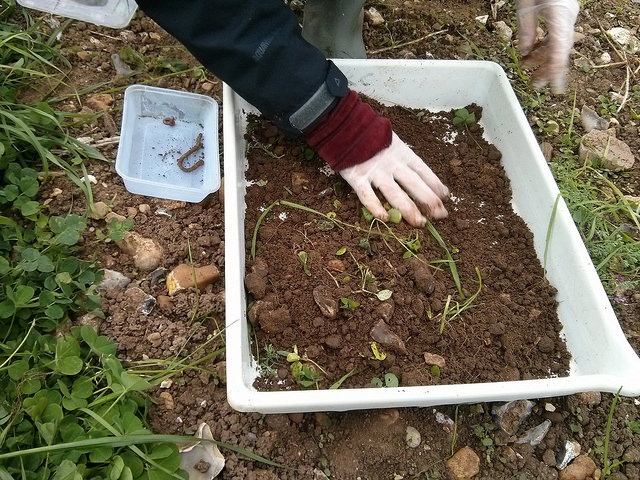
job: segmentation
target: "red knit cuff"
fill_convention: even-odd
[[[366,161],[382,150],[390,145],[392,137],[392,129],[390,121],[376,113],[369,105],[363,102],[355,91],[349,90],[348,94],[340,100],[336,107],[306,134],[307,143],[317,151],[333,170],[337,171]]]

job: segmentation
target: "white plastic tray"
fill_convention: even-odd
[[[128,25],[137,8],[137,5],[134,0],[17,0],[20,5],[37,10],[92,23],[113,28],[123,28]]]
[[[131,85],[125,91],[120,141],[116,161],[116,171],[123,179],[126,189],[133,193],[168,199],[192,202],[200,202],[209,194],[218,190],[220,186],[220,173],[218,143],[218,103],[208,96],[168,89],[138,85]],[[184,172],[178,167],[177,159],[194,145],[199,133],[203,134],[203,149],[194,153],[185,160],[185,166],[190,166],[201,157],[205,164],[191,172]],[[172,116],[176,122],[173,126],[165,125],[163,120]]]
[[[245,147],[244,132],[247,113],[257,111],[224,85],[225,198],[227,383],[228,403],[237,410],[270,413],[349,410],[369,408],[422,406],[549,397],[594,390],[615,392],[622,387],[622,395],[632,396],[640,394],[640,360],[625,338],[588,254],[564,202],[560,200],[552,230],[547,259],[547,273],[550,283],[557,288],[558,313],[571,357],[570,376],[544,379],[488,383],[369,389],[350,389],[273,392],[258,392],[252,387],[256,370],[250,350],[247,330],[244,276]],[[399,60],[337,60],[337,64],[347,76],[351,87],[381,102],[437,111],[463,107],[474,102],[483,107],[482,123],[486,138],[502,152],[502,162],[513,187],[513,207],[534,233],[534,245],[539,258],[543,258],[546,236],[553,207],[559,191],[507,78],[502,69],[495,63],[475,61]]]

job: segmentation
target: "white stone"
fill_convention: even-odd
[[[411,426],[407,426],[406,429],[406,439],[405,437],[406,445],[410,448],[416,448],[420,445],[421,441],[421,435],[418,430]]]
[[[375,7],[371,7],[365,10],[364,13],[366,19],[369,24],[373,26],[378,26],[384,24],[385,20]]]
[[[633,35],[631,31],[622,27],[614,27],[606,32],[608,36],[621,45],[628,48],[632,53],[640,52],[640,40]]]
[[[483,25],[486,25],[489,16],[487,15],[483,15],[475,17],[475,20],[479,23]]]
[[[611,55],[607,52],[603,52],[600,56],[596,61],[597,64],[601,65],[605,65],[611,63],[612,61]]]
[[[496,32],[503,41],[508,42],[512,39],[513,31],[504,21],[496,21],[494,25]]]

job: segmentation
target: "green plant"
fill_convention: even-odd
[[[396,375],[392,373],[386,373],[382,380],[378,377],[372,378],[371,382],[374,386],[378,387],[395,388],[399,386],[399,381]]]
[[[480,441],[481,445],[485,448],[487,455],[491,455],[495,450],[495,446],[491,433],[496,427],[492,424],[487,422],[481,425],[477,425],[473,427],[473,431],[475,435]]]
[[[609,98],[604,95],[598,95],[598,101],[600,105],[600,109],[599,111],[602,116],[606,118],[610,118],[616,116],[617,112],[619,106],[617,102]]]
[[[267,344],[264,348],[264,354],[260,360],[259,363],[260,374],[263,376],[273,376],[277,373],[276,368],[279,362],[279,356],[278,352],[275,347],[271,344]]]
[[[620,392],[623,388],[621,387],[616,394],[611,404],[607,419],[605,430],[604,445],[604,449],[603,453],[604,463],[602,471],[602,479],[605,480],[609,478],[613,469],[623,464],[625,462],[617,460],[611,463],[608,457],[609,444],[611,428],[611,425],[615,408],[619,399]]]
[[[95,233],[98,240],[107,242],[111,241],[116,242],[122,240],[125,232],[129,231],[133,228],[134,222],[133,218],[128,218],[121,221],[115,218],[111,218],[107,224],[106,232],[101,229],[96,229]]]
[[[304,272],[307,276],[311,276],[311,273],[309,269],[307,264],[308,260],[308,255],[305,251],[301,251],[297,254],[299,259],[302,264]]]
[[[343,309],[349,310],[353,310],[359,306],[360,306],[360,303],[354,300],[350,299],[346,297],[341,297],[340,300],[340,308]]]
[[[467,127],[472,124],[476,122],[475,114],[473,112],[469,112],[466,108],[462,108],[455,111],[455,115],[453,119],[453,124],[457,126],[463,126]]]
[[[626,420],[626,426],[635,434],[640,434],[640,421],[634,421]]]

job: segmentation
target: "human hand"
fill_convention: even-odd
[[[517,11],[519,27],[519,48],[524,56],[525,66],[538,66],[532,77],[532,85],[536,88],[540,88],[549,84],[554,94],[564,93],[566,89],[566,74],[569,63],[569,56],[573,43],[574,27],[579,9],[578,0],[517,0]],[[543,18],[548,30],[545,40],[536,46],[538,16]]]
[[[393,132],[391,143],[388,147],[380,151],[368,160],[362,163],[340,170],[340,175],[350,184],[365,207],[376,217],[384,221],[388,220],[388,214],[374,192],[373,188],[379,189],[390,205],[399,210],[406,221],[413,226],[422,228],[426,223],[426,215],[434,219],[445,218],[448,214],[441,200],[449,196],[448,190],[428,166]]]

